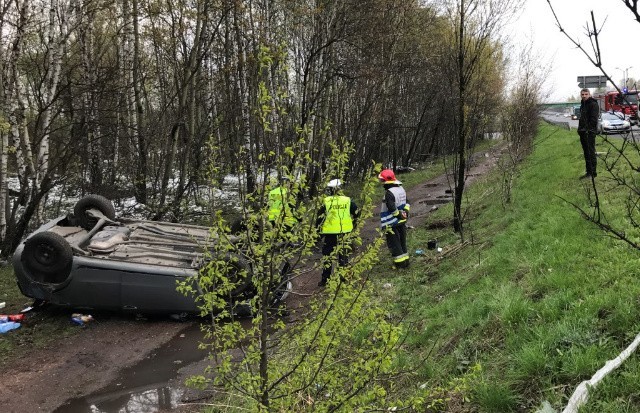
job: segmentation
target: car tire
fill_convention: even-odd
[[[74,207],[74,215],[78,220],[81,227],[87,230],[89,230],[95,226],[98,221],[98,218],[89,217],[86,212],[91,209],[97,209],[106,217],[111,220],[115,220],[115,209],[112,202],[106,198],[100,195],[90,194],[80,199]]]
[[[226,275],[230,282],[234,284],[233,289],[227,293],[227,296],[234,299],[241,297],[246,293],[252,290],[253,284],[251,278],[251,273],[250,266],[247,260],[239,255],[237,254],[229,253],[225,255],[224,261],[230,267]],[[209,264],[205,263],[200,270],[206,272]]]
[[[231,312],[234,317],[244,318],[248,318],[253,316],[253,309],[249,301],[245,300],[245,301],[236,302],[232,304],[231,308]]]
[[[290,275],[292,267],[289,261],[284,261],[281,265],[279,271],[279,279],[277,285],[273,286],[272,293],[273,300],[272,305],[276,305],[280,303],[287,292],[288,283],[290,282],[291,275]]]
[[[251,276],[250,265],[246,259],[236,254],[227,254],[226,259],[227,263],[231,266],[231,270],[227,275],[232,282],[236,285],[230,293],[230,297],[236,298],[241,296],[253,287]]]
[[[58,284],[66,280],[69,275],[73,258],[72,250],[70,244],[61,235],[51,232],[40,232],[27,239],[24,246],[21,257],[22,264],[35,281],[46,283]]]

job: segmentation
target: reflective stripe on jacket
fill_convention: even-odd
[[[349,197],[340,195],[335,195],[333,196],[329,196],[324,199],[325,214],[325,218],[322,224],[321,231],[322,234],[342,234],[351,232],[353,229],[353,222],[350,211],[351,204],[351,200]]]
[[[380,219],[381,227],[384,228],[390,226],[394,226],[406,222],[410,206],[407,202],[406,192],[402,186],[394,186],[384,190],[390,192],[394,197],[396,208],[393,210],[389,210],[387,203],[383,200],[380,213]],[[402,211],[406,215],[403,217]]]

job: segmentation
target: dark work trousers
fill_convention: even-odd
[[[595,144],[595,133],[589,132],[579,132],[580,140],[582,147],[584,155],[585,163],[585,171],[587,175],[596,176],[597,172],[596,168],[597,162]]]
[[[408,256],[406,240],[406,226],[404,222],[395,226],[387,228],[385,232],[386,238],[386,244],[392,255],[395,265],[403,267],[408,265]]]
[[[323,261],[322,282],[325,283],[331,275],[332,271],[333,262],[331,255],[335,249],[339,242],[343,242],[344,236],[345,234],[324,234],[323,236],[324,240],[322,249]],[[345,266],[348,262],[348,248],[344,245],[338,255],[338,264],[341,266]]]

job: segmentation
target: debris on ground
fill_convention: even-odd
[[[5,323],[10,321],[13,322],[19,322],[23,321],[25,317],[24,314],[11,314],[7,315],[4,314],[0,315],[0,323]]]
[[[0,322],[0,333],[5,333],[14,329],[20,328],[21,324],[22,323],[10,321],[5,321],[7,322]]]
[[[84,326],[88,323],[94,320],[92,316],[90,315],[86,315],[78,313],[73,313],[71,316],[71,321],[76,324],[80,326]]]

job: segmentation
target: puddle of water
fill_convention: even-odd
[[[170,381],[176,378],[180,369],[190,364],[205,359],[206,351],[198,350],[197,345],[203,339],[197,322],[164,345],[157,349],[153,353],[136,365],[123,370],[117,379],[106,387],[97,392],[84,397],[72,399],[54,411],[54,413],[149,413],[161,411],[169,411],[177,407],[183,394],[184,390]]]

